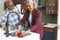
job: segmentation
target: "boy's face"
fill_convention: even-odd
[[[10,10],[13,9],[14,5],[12,1],[7,1],[6,4],[7,6]]]

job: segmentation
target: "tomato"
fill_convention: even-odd
[[[23,33],[19,32],[17,34],[18,37],[21,37],[21,34]]]

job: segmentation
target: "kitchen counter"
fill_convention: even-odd
[[[57,24],[49,23],[45,25],[42,27],[54,28],[58,25]]]
[[[40,40],[39,35],[40,34],[31,32],[29,33],[31,34],[24,37],[21,37],[19,38],[15,36],[15,37],[10,36],[8,37],[7,38],[5,34],[4,36],[4,32],[0,27],[0,40]],[[10,30],[10,32],[11,32],[11,31]],[[12,30],[12,32],[13,32],[13,31]]]
[[[49,24],[51,23],[44,25],[43,27],[44,35],[43,40],[56,40],[57,38],[57,24]]]
[[[54,28],[55,30],[57,26],[57,24],[47,23],[49,24],[44,25],[43,28],[44,31],[53,32],[54,32]]]

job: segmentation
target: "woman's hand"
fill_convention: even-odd
[[[26,31],[22,31],[22,35],[23,37],[27,35]]]
[[[17,33],[21,32],[21,25],[19,25],[17,31],[16,30],[16,35],[17,37]]]
[[[26,36],[30,31],[30,30],[26,31],[22,31],[22,36]]]
[[[21,30],[21,25],[19,25],[18,28],[18,30]]]

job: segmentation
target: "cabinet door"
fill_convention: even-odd
[[[46,0],[46,13],[49,14],[57,14],[57,11],[58,7],[57,9],[58,5],[58,0]]]
[[[44,31],[44,35],[42,40],[54,40],[54,36],[53,32]]]

